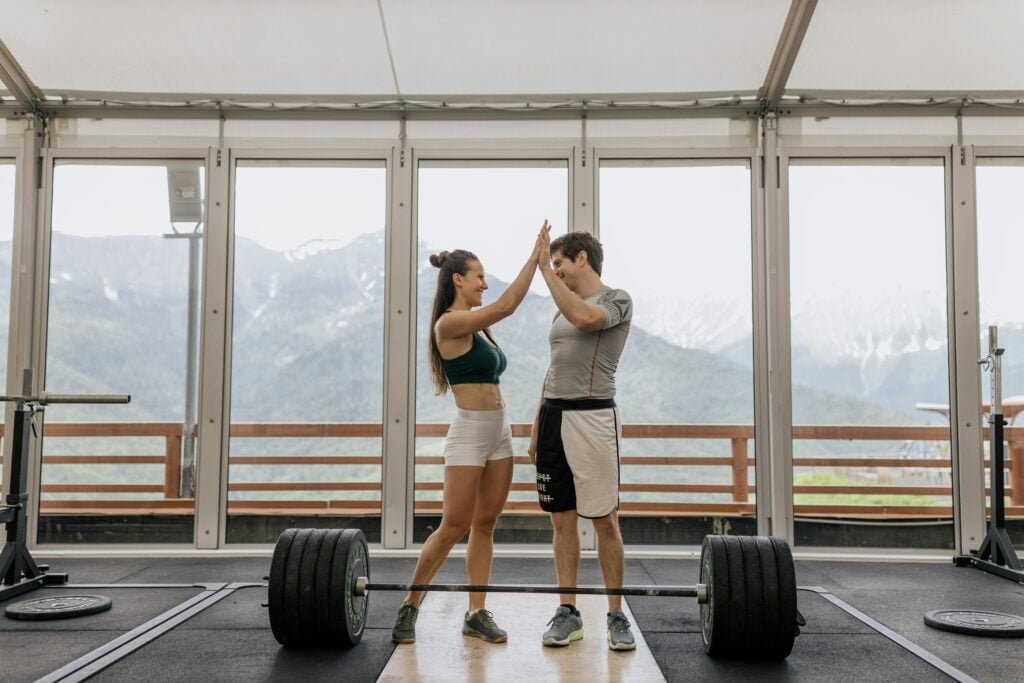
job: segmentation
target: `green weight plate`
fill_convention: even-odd
[[[364,576],[370,578],[369,558],[365,536],[360,529],[350,529],[343,532],[334,555],[331,588],[331,599],[332,621],[336,627],[341,645],[347,647],[356,645],[361,639],[366,623],[366,616],[368,608],[368,596],[355,595],[355,583],[357,578]]]

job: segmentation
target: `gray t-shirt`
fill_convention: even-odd
[[[632,299],[626,291],[604,287],[583,299],[587,303],[602,308],[606,318],[604,329],[592,332],[580,331],[559,313],[555,316],[549,335],[550,363],[544,386],[544,397],[549,398],[570,399],[593,398],[611,398],[615,396],[615,372],[629,332],[632,310]]]

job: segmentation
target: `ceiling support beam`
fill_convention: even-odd
[[[18,104],[24,111],[38,114],[40,110],[40,104],[44,98],[42,91],[33,83],[4,43],[0,39],[0,79],[16,100]]]
[[[767,112],[776,110],[782,97],[788,80],[818,0],[792,0],[790,9],[766,76],[757,96],[762,104],[762,111]]]
[[[223,103],[194,106],[158,106],[141,103],[119,104],[59,102],[50,100],[41,104],[40,111],[47,116],[70,118],[202,119],[295,120],[520,120],[579,120],[582,111],[586,111],[589,119],[667,118],[747,118],[758,114],[758,102],[749,99],[744,101],[648,103],[620,104],[597,106],[592,103],[571,103],[549,106],[504,108],[484,105],[458,107],[448,106],[417,106],[412,103],[397,102],[382,106],[350,107],[311,106],[293,107],[258,107]],[[14,105],[1,105],[0,116],[13,116],[23,111]]]
[[[584,108],[588,119],[675,119],[698,118],[744,119],[762,117],[765,111],[752,98],[734,102],[702,103],[674,103],[668,106],[642,103],[608,106],[569,104],[546,108],[520,109],[493,108],[482,105],[471,107],[417,107],[396,103],[390,106],[345,108],[317,107],[256,107],[224,104],[205,106],[158,106],[142,104],[111,104],[46,101],[41,103],[35,114],[48,117],[94,119],[115,118],[124,119],[207,120],[354,121],[444,120],[451,121],[495,120],[513,121],[578,120]],[[775,112],[780,116],[809,117],[893,116],[916,117],[953,116],[1024,117],[1024,100],[977,101],[966,99],[960,100],[934,101],[826,101],[811,99],[800,101],[783,100]],[[0,105],[0,118],[16,118],[26,114],[26,107],[11,103]]]

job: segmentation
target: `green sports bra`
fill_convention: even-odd
[[[465,353],[451,360],[442,360],[449,385],[477,383],[500,384],[499,378],[507,366],[507,358],[501,349],[485,341],[478,332],[473,334],[471,348]]]

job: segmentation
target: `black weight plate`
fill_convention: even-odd
[[[723,656],[734,658],[741,658],[745,655],[744,647],[746,624],[746,582],[744,562],[739,538],[735,536],[723,536],[727,559],[730,603],[729,601],[729,637],[724,644]]]
[[[935,628],[963,634],[997,637],[1024,637],[1024,617],[1002,613],[977,610],[934,610],[923,615],[925,624]]]
[[[312,644],[320,641],[323,635],[316,620],[316,608],[319,597],[316,592],[316,571],[322,542],[327,533],[327,529],[313,529],[310,534],[304,547],[300,568],[298,591],[299,606],[298,610],[303,632],[303,644]]]
[[[764,536],[755,536],[755,540],[760,560],[762,597],[762,626],[763,630],[755,646],[758,658],[763,658],[777,649],[778,633],[780,627],[779,616],[779,588],[776,556],[774,546],[769,538]]]
[[[335,553],[330,595],[332,622],[337,626],[340,642],[343,647],[355,646],[360,641],[365,627],[368,607],[368,596],[355,596],[355,582],[358,577],[363,576],[369,577],[369,558],[365,536],[360,529],[350,529],[343,532]]]
[[[7,606],[5,610],[6,616],[13,619],[34,621],[39,620],[50,620],[85,616],[109,610],[112,605],[111,599],[104,596],[92,595],[61,595],[20,602]]]
[[[283,645],[288,645],[287,629],[285,628],[286,618],[284,606],[285,574],[289,552],[295,537],[299,529],[285,529],[278,538],[272,558],[268,592],[268,610],[273,634],[278,642]]]
[[[787,542],[781,538],[772,536],[770,540],[775,549],[779,591],[779,617],[778,640],[774,649],[764,653],[765,657],[773,659],[784,659],[791,653],[798,628],[797,621],[797,595],[795,569],[792,554]]]
[[[742,655],[746,658],[759,658],[761,649],[760,645],[765,629],[763,586],[763,573],[756,538],[751,536],[737,536],[742,554],[745,580],[745,625]]]
[[[730,600],[728,574],[728,563],[723,536],[709,535],[703,539],[701,559],[700,582],[707,587],[707,602],[700,606],[702,637],[705,652],[711,656],[719,656],[725,653],[725,645],[730,639],[729,604]]]
[[[332,567],[337,546],[343,531],[339,529],[330,529],[322,542],[319,556],[317,561],[315,582],[316,606],[315,605],[317,630],[320,635],[321,644],[330,644],[337,641],[338,637],[334,632],[330,617],[330,590],[332,578]]]
[[[301,646],[306,644],[306,629],[299,612],[301,567],[305,547],[313,529],[300,529],[293,540],[285,567],[284,596],[284,623],[289,645]]]

